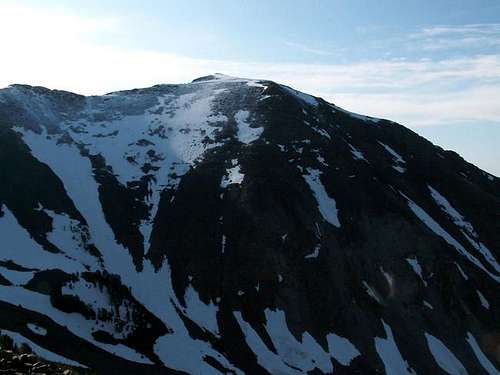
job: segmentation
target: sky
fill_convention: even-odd
[[[182,83],[216,72],[242,77],[270,79],[323,98],[351,111],[399,122],[444,148],[454,150],[468,161],[495,175],[500,177],[500,0],[404,0],[252,0],[190,0],[176,1],[88,0],[58,1],[0,0],[0,88],[15,83],[38,85],[90,95],[163,83]]]

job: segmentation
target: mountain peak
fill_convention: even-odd
[[[216,73],[209,75],[200,77],[193,80],[192,82],[201,82],[205,81],[222,80],[232,80],[236,79],[241,80],[241,78],[231,76],[220,73]]]
[[[86,97],[54,90],[28,96],[11,89],[0,90],[0,318],[0,331],[53,357],[108,373],[133,374],[169,373],[210,374],[402,373],[484,373],[483,368],[494,369],[499,310],[500,181],[394,122],[353,114],[323,100],[270,81],[237,78],[216,74],[186,84],[157,86]]]
[[[216,73],[209,75],[200,77],[193,80],[192,82],[199,82],[218,81],[254,81],[253,79],[249,79],[238,77],[228,75],[220,73]]]

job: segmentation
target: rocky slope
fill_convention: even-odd
[[[212,75],[181,85],[163,85],[91,97],[17,84],[0,91],[0,331],[70,364],[89,367],[105,373],[138,374],[188,373],[193,374],[378,374],[499,374],[500,362],[500,216],[500,180],[394,122],[353,114],[327,102],[273,82]]]
[[[24,374],[35,375],[94,375],[86,369],[78,368],[74,368],[67,365],[62,365],[55,363],[48,362],[44,359],[32,353],[31,348],[23,343],[18,347],[9,336],[0,335],[0,374],[9,375],[20,375]],[[43,355],[51,356],[50,352]],[[43,349],[38,348],[39,351],[43,351]],[[52,357],[56,360],[58,358]]]

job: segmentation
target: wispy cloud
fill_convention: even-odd
[[[422,30],[420,34],[428,36],[443,35],[457,34],[462,35],[489,35],[498,36],[500,33],[500,23],[490,23],[488,24],[469,24],[457,26],[437,26],[425,28]]]
[[[500,126],[500,50],[492,47],[484,51],[469,48],[466,53],[449,54],[447,58],[421,58],[408,55],[398,59],[375,59],[347,64],[334,63],[322,64],[274,63],[200,59],[152,50],[137,49],[126,43],[103,43],[118,36],[120,40],[126,39],[126,26],[129,20],[117,18],[90,18],[60,10],[28,8],[0,3],[0,32],[2,43],[2,57],[0,61],[0,88],[16,82],[68,90],[89,95],[136,87],[145,87],[160,83],[188,82],[197,77],[217,72],[233,75],[274,80],[321,97],[349,110],[396,121],[419,131],[442,125],[465,124],[487,124],[496,127]],[[474,38],[489,46],[497,45],[500,24],[488,25],[440,26],[423,29],[412,35],[401,35],[389,42],[391,51],[410,43],[416,49],[437,48],[459,48],[472,43]],[[288,46],[316,56],[335,60],[334,52],[286,41]],[[481,164],[489,161],[490,170],[500,172],[490,166],[497,164],[495,155],[483,160],[475,159],[474,153],[469,151],[470,160]]]
[[[418,47],[428,50],[460,49],[469,48],[483,48],[500,47],[500,24],[496,23],[488,24],[473,24],[454,26],[444,25],[425,28],[418,32],[410,35],[410,40],[418,45]]]
[[[334,65],[296,65],[278,64],[267,66],[256,65],[252,69],[248,66],[237,67],[244,70],[251,69],[258,76],[266,72],[268,77],[287,83],[300,89],[318,95],[354,111],[391,119],[413,127],[445,125],[467,121],[474,122],[500,122],[500,107],[497,103],[500,96],[500,54],[438,61],[429,60],[415,61],[371,61],[362,63]]]
[[[313,48],[302,44],[288,41],[285,41],[284,44],[295,49],[308,53],[320,56],[331,56],[335,54],[331,51],[326,50],[322,49]]]
[[[86,94],[99,94],[115,90],[172,82],[185,82],[197,77],[218,71],[233,75],[275,80],[322,97],[350,110],[391,119],[413,127],[447,124],[463,121],[500,123],[500,53],[439,60],[426,59],[384,60],[373,60],[349,64],[312,64],[262,63],[199,59],[155,51],[96,44],[93,40],[97,36],[119,33],[122,19],[88,19],[78,15],[61,12],[48,12],[16,7],[7,8],[0,5],[0,35],[7,36],[2,39],[3,56],[0,62],[0,86],[16,83],[27,83],[68,90]],[[442,35],[450,32],[442,28],[421,31],[429,35]],[[484,27],[468,25],[466,30]],[[23,23],[16,22],[22,15]],[[317,53],[329,52],[311,49]]]

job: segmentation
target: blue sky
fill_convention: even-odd
[[[0,62],[0,86],[20,82],[70,90],[86,94],[94,94],[161,83],[187,82],[199,76],[216,72],[239,76],[271,79],[319,96],[347,109],[400,122],[439,145],[459,152],[463,157],[495,175],[500,174],[500,1],[471,1],[447,0],[421,1],[365,0],[254,1],[220,0],[148,1],[19,1],[2,0],[0,4],[0,39],[3,57]]]

